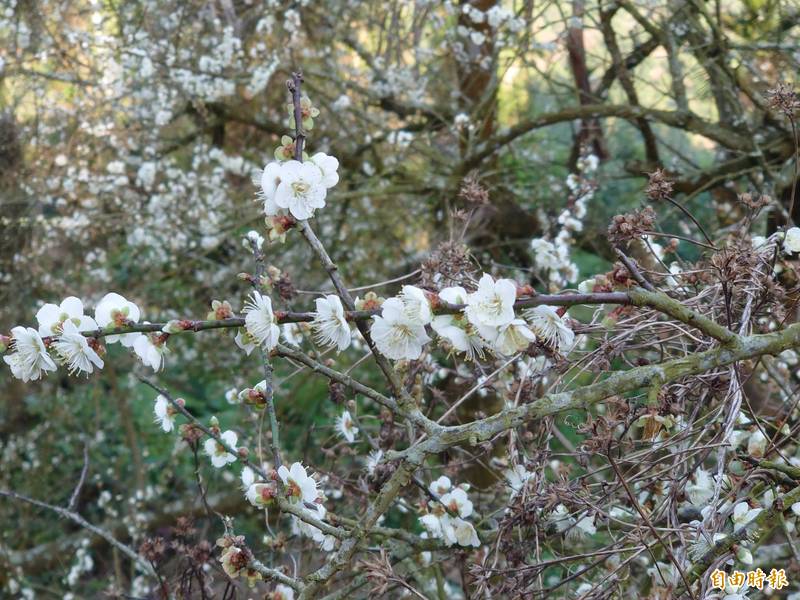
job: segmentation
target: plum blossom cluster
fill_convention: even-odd
[[[273,471],[272,480],[264,481],[253,469],[247,466],[243,469],[241,475],[242,487],[248,502],[257,508],[264,509],[272,505],[280,494],[294,506],[300,515],[292,514],[292,530],[315,541],[323,551],[331,551],[334,547],[336,539],[307,521],[323,521],[327,513],[323,503],[325,499],[317,481],[299,461],[288,466],[282,465],[274,472],[267,464],[263,465],[263,472]]]
[[[445,476],[441,476],[429,485],[429,491],[438,500],[428,507],[428,512],[419,518],[420,522],[431,537],[443,539],[447,546],[453,545],[479,547],[481,543],[474,527],[467,519],[473,514],[473,505],[468,496],[469,485],[454,486],[449,478]]]
[[[522,319],[516,316],[514,307],[517,297],[517,284],[509,279],[494,279],[490,274],[483,274],[475,291],[468,293],[463,287],[452,287],[441,290],[437,297],[413,286],[404,286],[398,297],[386,300],[382,306],[381,314],[374,317],[371,332],[373,340],[381,353],[392,359],[418,360],[425,344],[431,341],[426,329],[429,325],[439,338],[454,350],[465,354],[468,359],[482,358],[487,349],[501,355],[512,355],[525,349],[531,344],[537,341],[556,351],[567,351],[574,342],[574,333],[557,309],[543,305],[524,310]],[[464,309],[450,314],[434,315],[432,303],[442,303],[464,305]]]
[[[583,220],[586,215],[588,202],[592,199],[597,185],[594,178],[599,164],[598,157],[593,154],[584,154],[578,161],[575,173],[571,173],[565,181],[569,192],[568,206],[558,215],[556,222],[560,227],[557,235],[551,239],[544,237],[535,238],[530,242],[535,268],[552,289],[559,289],[578,278],[578,269],[571,257],[571,248],[574,244],[574,235],[583,231]]]
[[[59,305],[48,303],[41,307],[36,315],[38,328],[19,326],[12,328],[10,337],[0,336],[0,350],[11,351],[2,358],[10,368],[13,376],[26,382],[40,379],[43,374],[57,370],[59,364],[65,367],[71,375],[90,374],[104,367],[103,355],[105,350],[97,334],[134,325],[139,322],[141,314],[138,306],[116,293],[112,292],[105,295],[95,307],[94,318],[85,314],[83,302],[79,298],[71,296],[63,300]],[[132,349],[143,363],[157,371],[163,367],[169,332],[164,331],[154,334],[145,334],[137,332],[104,335],[105,344],[118,343],[125,347]]]

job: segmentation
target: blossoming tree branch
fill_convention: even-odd
[[[107,366],[106,347],[116,343],[135,354],[144,366],[139,378],[152,390],[155,425],[208,458],[196,471],[203,502],[221,530],[213,555],[229,587],[267,585],[270,599],[347,598],[390,591],[447,599],[456,584],[482,598],[491,585],[524,598],[527,587],[556,591],[565,580],[541,583],[542,574],[559,561],[516,542],[581,548],[574,561],[604,565],[606,577],[590,579],[588,565],[563,577],[585,579],[576,589],[600,593],[637,561],[649,564],[647,575],[679,596],[705,597],[711,571],[727,564],[751,566],[754,552],[778,524],[791,540],[800,510],[800,464],[783,453],[795,433],[786,416],[770,421],[748,404],[745,387],[751,378],[763,383],[798,362],[800,324],[790,324],[767,292],[800,249],[800,229],[793,227],[767,238],[750,237],[744,229],[728,240],[710,238],[690,213],[704,249],[712,250],[713,275],[665,264],[650,237],[657,214],[649,208],[616,217],[608,232],[620,259],[613,270],[585,281],[575,290],[553,288],[571,279],[569,257],[559,255],[582,224],[597,158],[585,151],[579,161],[584,177],[573,179],[574,205],[562,215],[558,241],[534,240],[532,249],[555,266],[547,295],[530,285],[480,270],[462,247],[463,270],[454,273],[441,262],[424,284],[403,283],[394,297],[382,298],[374,290],[356,297],[311,224],[316,212],[325,210],[339,179],[337,158],[311,149],[314,121],[322,115],[303,91],[303,76],[296,72],[288,83],[287,117],[290,130],[256,182],[266,230],[249,232],[242,241],[253,258],[239,279],[250,288],[235,302],[213,300],[208,314],[149,323],[146,309],[111,291],[90,308],[74,296],[42,306],[35,315],[36,327],[19,325],[2,338],[3,359],[15,378],[32,383],[62,368],[73,376],[93,376]],[[364,465],[358,486],[336,499],[330,492],[348,473],[323,473],[283,447],[279,414],[293,399],[280,394],[274,377],[278,362],[328,380],[332,396],[359,398],[345,401],[332,426]],[[173,393],[161,375],[174,367],[168,350],[186,334],[219,335],[245,356],[258,355],[263,375],[252,386],[229,392],[228,400],[261,416],[254,421],[224,422],[196,418],[197,406]],[[297,312],[279,293],[281,270],[266,261],[279,261],[286,236],[301,236],[329,276],[331,289]],[[57,513],[119,548],[160,597],[177,597],[179,585],[163,566],[156,541],[134,549],[73,511],[7,490],[2,496]],[[237,521],[209,506],[201,473],[205,467],[231,473],[241,481],[241,501],[265,513],[264,533],[275,545],[267,554],[237,530]],[[425,394],[446,362],[454,375],[472,370],[480,374],[474,387],[454,386],[439,399]],[[645,191],[652,202],[672,203],[670,180],[656,171]],[[491,473],[491,482],[474,489],[458,465],[475,462]],[[567,414],[584,437],[577,448],[554,424],[554,418]],[[579,459],[571,468],[549,449],[553,438]],[[366,360],[380,377],[361,382],[351,371]],[[641,267],[631,251],[646,248],[656,259],[654,268]],[[316,551],[306,560],[286,539],[306,540]],[[504,389],[503,403],[489,403],[488,390]],[[463,192],[478,198],[484,191],[472,180]],[[462,410],[476,398],[488,400],[476,410]],[[536,555],[517,571],[521,552]],[[676,473],[665,487],[662,464]],[[637,361],[628,361],[622,349],[637,349]],[[753,212],[763,208],[750,197]],[[784,390],[788,402],[797,392]]]

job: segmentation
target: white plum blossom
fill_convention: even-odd
[[[559,532],[564,532],[575,524],[575,519],[570,515],[568,510],[564,504],[558,504],[549,515],[548,522]]]
[[[154,409],[155,420],[162,428],[164,432],[171,432],[174,428],[175,422],[175,418],[178,412],[165,396],[159,394],[155,400]]]
[[[95,308],[95,321],[100,328],[113,328],[122,327],[139,321],[140,311],[137,305],[127,300],[122,296],[114,292],[105,295]],[[141,337],[140,333],[135,332],[124,334],[105,336],[106,343],[114,343],[118,341],[125,347],[132,347],[137,339]]]
[[[747,451],[750,456],[754,458],[763,458],[765,453],[768,440],[761,429],[757,429],[750,434],[747,444]]]
[[[321,550],[328,552],[334,549],[336,538],[323,532],[318,528],[296,516],[292,516],[292,527],[299,533],[314,540],[319,546]],[[316,503],[315,504],[302,506],[300,508],[304,513],[319,520],[323,520],[327,512],[325,508],[322,504]]]
[[[526,486],[528,481],[535,475],[530,472],[522,465],[517,464],[512,469],[508,469],[503,473],[512,491],[511,498],[513,498]]]
[[[215,439],[211,438],[205,441],[204,447],[205,451],[211,459],[212,465],[216,468],[220,468],[237,460],[237,456],[228,451],[225,446]],[[228,447],[235,448],[238,440],[237,434],[231,430],[227,430],[219,436]]]
[[[423,345],[430,340],[425,331],[424,325],[418,321],[410,319],[401,300],[397,298],[392,298],[383,303],[381,316],[373,316],[373,324],[371,328],[371,335],[379,351],[388,358],[396,360],[408,359],[413,360],[420,358]]]
[[[499,327],[495,327],[480,325],[477,328],[482,337],[499,353],[505,355],[511,355],[527,348],[532,342],[536,341],[536,337],[523,319],[514,319],[513,320]]]
[[[462,312],[450,315],[439,315],[432,318],[431,326],[436,333],[450,343],[455,350],[465,353],[468,360],[474,360],[476,356],[483,358],[485,343],[475,327],[470,323]],[[442,289],[439,293],[441,299],[451,304],[466,304],[468,293],[461,287],[450,287]]]
[[[440,497],[441,503],[453,513],[457,514],[462,518],[467,518],[473,513],[473,503],[468,499],[467,494],[463,489],[457,487],[441,496]]]
[[[481,544],[474,526],[470,523],[460,518],[451,518],[446,516],[442,518],[442,536],[448,546],[454,545],[479,547]]]
[[[313,216],[315,209],[325,207],[326,190],[321,169],[313,163],[301,163],[295,160],[285,161],[280,166],[280,181],[275,192],[274,201],[277,206],[288,210],[296,219],[301,220],[309,219]]]
[[[525,310],[524,315],[530,324],[537,338],[543,343],[552,348],[560,351],[564,351],[570,348],[574,342],[575,335],[572,329],[567,325],[562,317],[558,313],[557,309],[551,306],[541,305]]]
[[[150,367],[157,372],[164,366],[164,358],[168,351],[165,340],[160,336],[142,335],[135,340],[133,346],[133,350],[144,364]]]
[[[709,500],[713,497],[714,491],[714,481],[707,470],[700,468],[695,471],[693,476],[693,480],[686,484],[685,490],[691,504],[698,506],[706,506]]]
[[[243,313],[245,316],[245,326],[248,333],[261,345],[267,350],[272,350],[278,343],[280,334],[280,330],[277,324],[272,308],[272,303],[270,297],[262,294],[257,291],[253,291],[245,306]]]
[[[430,483],[429,490],[435,495],[440,497],[450,491],[452,487],[452,483],[450,479],[446,476],[442,475],[436,480]]]
[[[3,356],[4,361],[8,364],[14,377],[26,382],[40,379],[42,371],[55,371],[57,368],[55,363],[49,355],[41,337],[35,329],[28,327],[18,326],[11,329],[13,341],[11,347],[15,350],[12,354]]]
[[[430,303],[423,290],[415,286],[408,285],[404,285],[398,297],[402,302],[404,310],[409,319],[422,325],[426,325],[430,323],[432,318]]]
[[[323,298],[316,299],[316,310],[312,324],[317,342],[324,346],[336,346],[340,352],[349,347],[351,342],[351,331],[345,317],[344,308],[340,299],[337,295],[328,295]]]
[[[431,537],[443,539],[448,546],[458,545],[480,547],[480,541],[473,525],[465,520],[473,513],[473,503],[468,499],[465,487],[452,487],[452,482],[446,476],[442,476],[429,485],[429,489],[440,501],[434,504],[429,512],[420,516],[419,521]]]
[[[65,321],[69,320],[75,325],[78,331],[90,331],[98,328],[94,319],[84,314],[83,303],[78,297],[70,296],[65,299],[58,305],[49,303],[42,306],[36,314],[36,318],[39,326],[38,330],[41,337],[55,336],[59,334]]]
[[[793,254],[800,252],[800,227],[791,227],[786,232],[783,244],[783,248],[784,252]]]
[[[750,508],[749,504],[745,501],[737,503],[734,507],[733,513],[731,516],[732,521],[737,529],[748,524],[759,515],[762,510],[761,508]]]
[[[432,513],[423,514],[419,519],[421,524],[427,531],[430,535],[437,538],[442,537],[442,522],[441,517]]]
[[[368,474],[371,475],[373,474],[377,466],[383,458],[383,451],[379,449],[370,452],[367,457],[365,467]]]
[[[338,170],[339,164],[339,160],[322,152],[318,152],[310,157],[310,162],[317,166],[322,173],[322,183],[327,190],[333,187],[338,183],[339,179]]]
[[[516,285],[512,280],[502,279],[496,281],[488,274],[484,274],[480,279],[478,289],[474,292],[468,295],[465,313],[470,322],[479,327],[498,327],[510,323],[514,318],[514,303],[516,299]]]
[[[308,474],[304,466],[299,462],[294,462],[288,470],[284,464],[279,467],[277,472],[285,487],[290,500],[312,504],[316,501],[318,496],[317,483],[315,479]]]
[[[247,232],[247,233],[243,239],[243,245],[246,249],[251,250],[254,245],[258,249],[262,248],[264,241],[264,237],[260,235],[256,230],[252,230]]]
[[[349,411],[344,410],[340,416],[336,420],[336,428],[338,433],[349,443],[353,443],[358,432],[359,431]]]
[[[290,587],[286,585],[282,584],[278,584],[270,597],[270,600],[294,600],[294,590]]]
[[[53,343],[53,347],[72,375],[79,371],[90,375],[94,370],[94,366],[101,370],[105,364],[94,349],[90,346],[87,338],[78,330],[78,326],[71,320],[63,321],[60,335]]]

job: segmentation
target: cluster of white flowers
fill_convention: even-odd
[[[575,244],[574,236],[583,230],[583,221],[587,210],[586,206],[593,196],[596,186],[593,177],[598,165],[598,158],[591,154],[579,158],[577,165],[577,174],[573,173],[567,177],[566,184],[570,194],[569,206],[561,211],[557,219],[560,229],[557,235],[551,240],[545,237],[535,238],[530,242],[535,267],[540,274],[546,277],[552,289],[560,288],[577,279],[579,274],[577,266],[571,259],[571,248]]]
[[[479,547],[481,544],[474,526],[469,522],[465,520],[473,514],[473,504],[467,497],[468,485],[454,487],[448,477],[442,476],[429,485],[429,490],[439,500],[430,507],[430,511],[419,518],[420,522],[431,537],[443,539],[448,546],[454,545]]]
[[[46,304],[37,311],[38,330],[30,327],[19,326],[12,328],[9,349],[13,351],[2,358],[8,364],[14,377],[27,381],[38,380],[44,372],[55,371],[58,363],[66,367],[70,374],[90,374],[105,366],[100,354],[104,351],[96,338],[89,333],[134,325],[140,320],[140,310],[136,305],[113,291],[105,295],[96,306],[94,318],[85,315],[82,301],[76,297],[68,297],[59,304]],[[153,336],[136,332],[131,333],[107,335],[104,339],[107,344],[118,342],[124,346],[132,349],[142,362],[157,371],[163,366],[163,357],[167,351],[166,342],[168,331]]]
[[[483,356],[484,349],[491,349],[502,355],[510,355],[523,350],[536,340],[556,350],[567,351],[574,341],[574,333],[554,307],[540,306],[523,311],[524,319],[515,317],[514,306],[517,295],[517,286],[512,280],[504,279],[494,280],[489,274],[483,274],[476,291],[468,293],[461,287],[445,288],[439,294],[439,298],[448,303],[465,305],[463,312],[434,317],[429,298],[424,291],[413,286],[404,286],[398,297],[389,299],[383,303],[381,315],[373,317],[372,337],[379,351],[390,359],[418,359],[425,344],[430,341],[425,328],[429,324],[439,337],[471,359]]]

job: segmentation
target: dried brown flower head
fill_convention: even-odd
[[[471,260],[468,247],[463,243],[456,241],[448,241],[442,243],[421,266],[421,287],[428,289],[440,290],[446,287],[455,286],[464,286],[474,278],[475,268]]]
[[[737,195],[738,200],[745,206],[753,211],[757,211],[768,205],[771,199],[767,194],[753,194],[748,192]]]
[[[794,119],[794,114],[800,107],[800,99],[792,86],[784,83],[778,83],[775,87],[767,91],[766,95],[768,100],[768,104],[770,108],[779,112],[790,119]]]
[[[648,184],[645,189],[645,193],[649,199],[656,201],[665,200],[671,196],[673,188],[673,183],[666,175],[662,169],[657,169],[653,172],[648,174],[649,178]]]
[[[656,217],[655,211],[651,207],[647,206],[632,212],[614,216],[608,230],[608,237],[612,244],[617,245],[625,245],[633,239],[640,238],[648,231],[652,231]]]
[[[459,197],[464,200],[466,204],[476,206],[489,204],[489,194],[487,189],[480,183],[476,173],[470,173],[463,179],[459,192]]]

